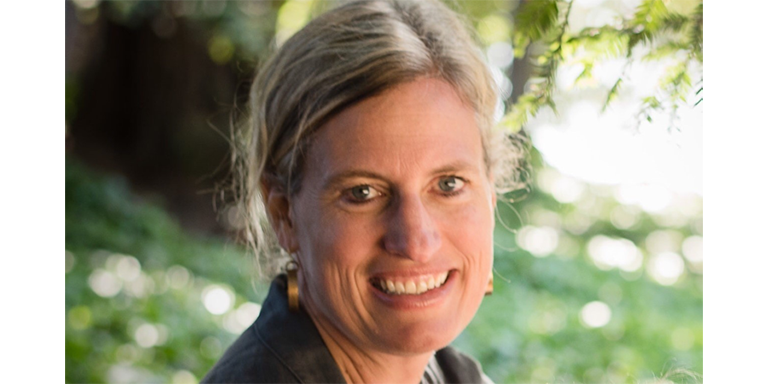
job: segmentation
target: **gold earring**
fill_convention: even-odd
[[[295,312],[299,312],[299,291],[297,277],[297,273],[299,265],[295,260],[291,260],[286,264],[285,268],[287,275],[287,288],[288,306],[290,311]]]
[[[489,296],[492,295],[493,291],[493,272],[491,272],[487,287],[485,292],[485,296]]]

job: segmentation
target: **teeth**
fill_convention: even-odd
[[[420,281],[419,284],[418,288],[416,293],[420,294],[426,292],[427,290],[427,285],[424,281]]]
[[[447,271],[439,274],[418,280],[400,281],[395,282],[391,280],[380,280],[374,283],[376,285],[383,291],[390,294],[395,294],[399,295],[404,294],[413,295],[422,294],[432,289],[438,288],[444,284],[450,272]]]

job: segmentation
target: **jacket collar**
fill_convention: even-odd
[[[302,309],[299,313],[289,312],[286,293],[287,281],[286,275],[279,275],[273,280],[267,297],[263,303],[260,315],[255,324],[255,332],[265,345],[296,377],[300,383],[345,383],[345,379],[321,337],[310,317]]]

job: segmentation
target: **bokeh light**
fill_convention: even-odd
[[[208,51],[211,60],[218,64],[225,64],[231,60],[235,51],[235,47],[233,42],[228,36],[218,35],[213,37],[209,40]]]
[[[135,257],[129,256],[121,256],[117,262],[116,267],[115,267],[117,276],[121,278],[124,281],[129,282],[134,280],[140,276],[141,270],[141,266],[139,262]]]
[[[579,7],[588,8],[592,8],[597,6],[606,1],[604,0],[574,0],[574,5],[578,5]]]
[[[160,338],[158,328],[151,324],[145,323],[137,328],[134,334],[134,339],[138,345],[144,348],[149,348],[155,346],[158,342]]]
[[[182,289],[186,287],[189,283],[191,279],[191,275],[189,271],[184,267],[178,265],[174,265],[169,267],[166,274],[167,280],[169,286],[175,289]]]
[[[123,363],[110,366],[107,372],[107,382],[116,384],[141,383],[157,382],[159,380],[147,370],[142,368],[127,364]]]
[[[172,377],[171,384],[194,384],[198,383],[198,381],[194,374],[186,370],[178,370]]]
[[[663,285],[671,285],[678,281],[678,280],[685,270],[684,260],[676,253],[672,252],[663,252],[663,253],[655,255],[650,259],[648,270],[649,273],[654,280]]]
[[[605,326],[611,320],[612,312],[609,306],[601,301],[593,301],[583,306],[580,312],[580,318],[584,326],[590,328],[597,328]]]
[[[547,167],[540,170],[536,175],[535,179],[537,187],[542,191],[551,194],[553,190],[554,185],[559,177],[559,173],[555,169]]]
[[[601,235],[597,235],[588,242],[587,248],[589,256],[597,267],[603,270],[609,270],[613,268],[618,268],[624,271],[630,272],[638,270],[642,265],[643,258],[641,252],[630,240],[621,238],[611,238]]]
[[[611,212],[610,218],[611,224],[620,229],[629,229],[636,225],[639,220],[639,216],[637,211],[631,208],[633,206],[617,205]]]
[[[224,215],[225,220],[223,221],[229,229],[240,229],[244,228],[245,224],[245,219],[242,212],[242,208],[238,205],[234,205],[227,208]]]
[[[245,302],[239,306],[235,313],[238,323],[245,328],[249,327],[256,319],[260,313],[261,307],[260,305],[252,302]]]
[[[559,236],[556,230],[550,227],[542,226],[544,227],[526,226],[521,228],[517,234],[517,242],[520,247],[526,250],[536,257],[543,257],[549,255],[557,248]]]
[[[491,44],[487,50],[487,57],[490,65],[500,69],[505,69],[514,61],[514,52],[512,46],[507,42],[500,41]]]
[[[82,9],[92,9],[96,7],[100,2],[100,0],[73,0],[73,3],[78,7]]]
[[[102,269],[97,269],[92,272],[88,279],[88,283],[91,289],[98,295],[102,297],[113,297],[121,291],[122,287],[122,283],[112,272]]]
[[[678,252],[683,238],[682,234],[673,230],[657,230],[650,233],[645,240],[645,245],[648,252],[652,254],[657,254],[665,252]]]
[[[124,290],[129,294],[134,297],[139,298],[143,298],[155,292],[154,291],[155,284],[153,279],[142,272],[140,272],[137,276],[130,281],[125,283]]]
[[[567,176],[562,175],[556,179],[552,186],[552,196],[558,201],[562,203],[572,203],[578,200],[584,192],[585,188],[584,183]]]
[[[229,311],[232,307],[234,299],[234,295],[231,289],[222,285],[208,285],[203,291],[201,297],[205,308],[211,313],[217,315],[223,314]]]
[[[686,238],[683,242],[682,246],[682,250],[684,257],[692,263],[699,263],[703,262],[703,238],[700,236],[694,235]]]
[[[310,17],[310,13],[314,0],[287,0],[280,8],[277,17],[277,21],[275,37],[276,43],[279,48],[286,40],[308,23]]]
[[[507,42],[509,39],[511,28],[509,19],[497,14],[491,14],[479,21],[477,28],[478,34],[485,43],[489,45],[498,42]]]
[[[651,215],[651,217],[655,223],[662,227],[672,228],[685,226],[689,222],[689,217],[684,214],[674,205],[674,201],[679,200],[675,198],[671,204],[661,211]]]
[[[223,325],[226,330],[233,334],[239,334],[246,330],[256,319],[261,309],[261,305],[251,302],[245,302],[239,306],[236,310],[229,313],[224,319]]]
[[[69,310],[67,315],[68,323],[73,329],[78,330],[83,330],[88,328],[91,324],[92,315],[90,309],[86,306],[75,306]]]

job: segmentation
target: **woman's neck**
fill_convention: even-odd
[[[363,351],[351,342],[335,328],[326,324],[322,321],[316,320],[316,316],[311,316],[321,336],[342,373],[347,383],[407,383],[416,384],[421,381],[425,369],[434,352],[430,352],[422,354],[405,356],[390,354],[378,351]]]

